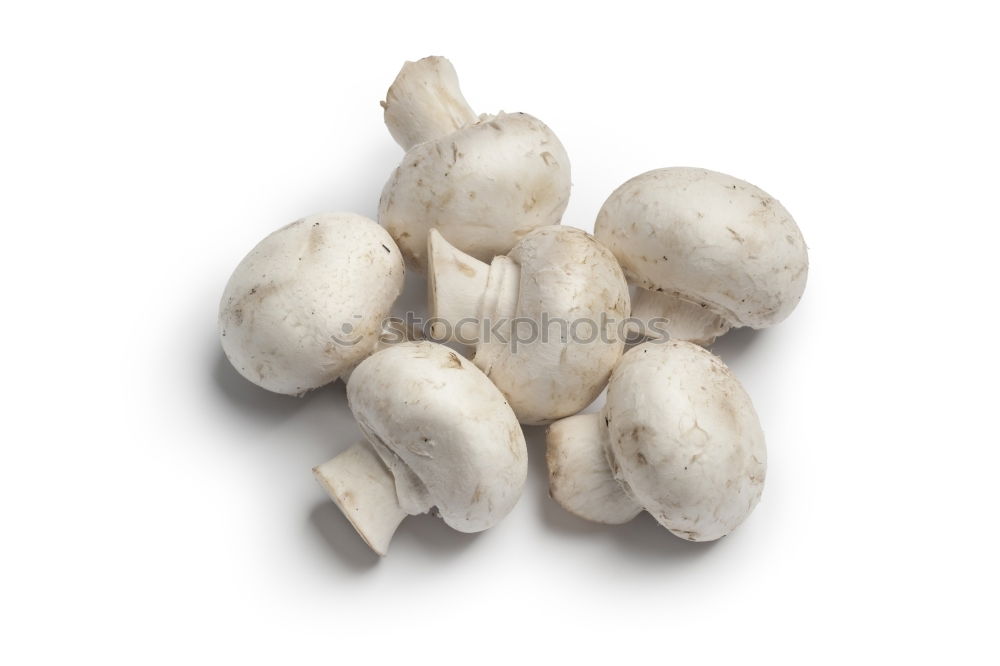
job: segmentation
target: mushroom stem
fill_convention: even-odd
[[[580,414],[555,422],[547,431],[547,463],[549,470],[550,494],[554,500],[571,513],[587,520],[608,524],[621,524],[632,520],[643,508],[629,495],[613,475],[608,458],[609,446],[607,428],[600,414]]]
[[[313,473],[319,482],[367,544],[380,556],[385,556],[391,538],[406,514],[400,506],[397,498],[394,477],[365,440],[354,445],[331,460],[314,468]]]
[[[449,61],[443,57],[431,56],[415,62],[406,62],[386,94],[386,100],[382,102],[385,122],[392,136],[403,149],[408,151],[415,145],[443,137],[476,120],[477,116],[462,95],[455,70]]]
[[[487,287],[490,266],[459,250],[446,241],[436,229],[430,229],[428,246],[428,299],[431,318],[443,320],[432,323],[431,335],[434,340],[458,341],[473,345],[478,338],[478,321],[482,299]]]
[[[429,234],[428,249],[428,279],[430,317],[435,320],[430,333],[435,341],[453,341],[474,347],[482,338],[484,330],[514,316],[516,308],[520,277],[520,267],[506,256],[498,256],[488,265],[455,248],[436,230],[432,229]]]
[[[717,337],[727,332],[731,327],[730,323],[707,306],[686,299],[676,294],[654,291],[640,288],[632,302],[632,318],[640,320],[639,333],[648,339],[667,338],[688,341],[704,346],[713,343]]]

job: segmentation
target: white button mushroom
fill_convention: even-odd
[[[237,266],[225,289],[220,305],[219,328],[224,352],[234,367],[247,379],[269,391],[297,396],[335,380],[376,349],[384,320],[403,286],[404,268],[401,253],[387,232],[374,221],[349,212],[312,215],[281,228],[260,242]]]
[[[391,133],[407,153],[381,193],[379,220],[389,231],[410,263],[421,271],[425,269],[428,229],[437,228],[454,246],[484,262],[508,251],[520,237],[538,226],[558,224],[569,200],[570,170],[568,155],[554,133],[538,119],[523,113],[484,115],[478,119],[463,97],[452,64],[442,57],[430,57],[405,64],[389,90],[384,103],[385,121]]]
[[[724,364],[711,353],[691,343],[672,340],[646,343],[627,352],[612,374],[602,413],[578,415],[553,423],[547,434],[547,455],[551,496],[567,510],[588,520],[610,524],[626,523],[644,509],[673,534],[692,541],[713,541],[731,532],[746,518],[759,501],[765,479],[766,451],[763,433],[749,396]]]
[[[553,226],[534,230],[517,243],[508,255],[495,257],[488,265],[458,250],[433,229],[429,238],[429,309],[435,325],[430,333],[437,339],[451,339],[475,346],[474,362],[503,391],[522,424],[543,424],[582,410],[599,395],[624,348],[624,325],[629,309],[628,289],[621,268],[611,253],[587,233],[571,227]]]
[[[647,337],[668,336],[707,345],[732,327],[764,328],[782,322],[797,305],[805,288],[808,266],[807,248],[796,222],[779,202],[755,186],[724,174],[695,168],[667,168],[647,172],[624,183],[608,198],[597,218],[594,235],[617,256],[630,280],[640,287],[631,315],[646,323]],[[650,323],[655,317],[669,320],[665,326]]]
[[[491,527],[508,514],[520,496],[527,475],[527,455],[524,437],[516,418],[499,390],[471,363],[443,345],[426,342],[402,342],[370,356],[355,369],[346,387],[350,407],[366,439],[313,470],[317,479],[367,543],[377,554],[384,555],[394,532],[405,516],[425,513],[435,507],[439,516],[451,527],[462,532],[478,532]]]

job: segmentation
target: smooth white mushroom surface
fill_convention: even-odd
[[[611,375],[604,409],[598,414],[577,415],[552,424],[547,434],[547,456],[551,496],[568,511],[589,520],[611,524],[626,523],[644,509],[673,534],[692,541],[712,541],[730,533],[743,522],[760,500],[766,473],[766,450],[763,432],[749,396],[722,361],[701,347],[688,342],[671,340],[645,343],[627,352]]]
[[[630,281],[641,287],[633,303],[632,315],[646,323],[644,333],[649,337],[669,337],[707,344],[733,327],[765,328],[783,321],[799,303],[806,284],[808,269],[807,249],[799,228],[787,210],[773,197],[751,184],[727,175],[702,169],[679,167],[660,169],[641,174],[620,186],[603,205],[595,225],[595,236],[616,255]],[[649,323],[655,318],[667,319],[667,324]]]
[[[433,229],[429,245],[429,306],[431,317],[439,323],[432,331],[432,336],[457,340],[475,347],[474,361],[507,397],[522,424],[542,424],[580,411],[597,398],[624,349],[624,323],[629,311],[629,297],[624,275],[613,255],[585,231],[569,227],[549,226],[533,231],[516,244],[508,255],[495,257],[489,265],[461,252]]]
[[[336,380],[377,348],[383,324],[404,283],[404,265],[401,253],[387,232],[374,221],[352,213],[326,213],[303,218],[282,228],[265,238],[240,262],[228,282],[220,303],[219,328],[223,350],[234,367],[247,379],[269,391],[296,396]]]
[[[317,479],[371,548],[383,556],[394,532],[405,516],[426,513],[433,508],[449,526],[464,533],[487,530],[509,513],[519,498],[527,475],[527,454],[523,434],[515,416],[502,394],[476,366],[445,346],[425,341],[400,343],[373,354],[357,366],[347,384],[348,403],[366,439],[314,470]]]
[[[438,229],[455,247],[485,262],[506,252],[526,233],[541,226],[558,224],[567,205],[570,191],[570,167],[567,153],[554,133],[539,120],[525,113],[505,113],[477,116],[463,98],[452,63],[441,57],[430,57],[414,62],[406,62],[383,101],[385,121],[391,133],[407,153],[383,189],[379,207],[379,220],[395,239],[408,262],[422,272],[426,266],[427,233],[432,228]]]

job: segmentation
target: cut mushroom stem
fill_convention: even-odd
[[[392,537],[401,522],[407,515],[400,506],[397,498],[394,477],[365,440],[354,445],[331,460],[314,468],[313,473],[322,486],[368,545],[379,555],[385,555]]]
[[[686,299],[676,294],[639,288],[632,303],[632,318],[638,320],[639,334],[648,339],[671,337],[696,343],[702,345],[709,345],[731,328],[729,321],[716,313],[712,308],[705,304]]]
[[[396,142],[407,151],[416,145],[443,137],[466,125],[476,121],[477,116],[462,95],[455,70],[447,59],[436,55],[405,64],[388,90],[383,105],[385,123]]]
[[[497,256],[489,265],[453,247],[437,230],[431,229],[429,239],[429,263],[428,300],[432,320],[431,335],[437,341],[451,341],[473,346],[482,339],[483,330],[500,321],[515,316],[520,278],[520,267],[506,256]]]
[[[566,510],[584,519],[605,524],[622,524],[630,521],[642,511],[642,507],[628,493],[621,483],[612,475],[608,457],[610,452],[607,428],[601,422],[601,416],[595,413],[577,415],[558,421],[549,427],[547,434],[547,453],[546,458],[550,476],[550,495]]]

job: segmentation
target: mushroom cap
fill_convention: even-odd
[[[624,323],[630,308],[627,284],[619,264],[610,251],[585,232],[572,227],[550,226],[533,231],[516,244],[507,257],[520,266],[519,289],[510,340],[480,339],[474,361],[506,395],[522,423],[535,425],[542,424],[579,412],[599,395],[624,348]],[[518,345],[513,343],[531,335],[533,325],[539,333],[533,341]]]
[[[555,134],[538,119],[523,113],[501,113],[493,117],[485,116],[480,120],[440,139],[419,144],[410,149],[383,189],[379,209],[379,219],[396,241],[409,262],[422,271],[426,265],[427,234],[430,228],[437,228],[451,244],[480,260],[488,262],[495,256],[505,254],[524,235],[537,227],[558,224],[567,205],[570,188],[569,158]]]
[[[672,293],[690,301],[703,304],[736,326],[763,328],[780,322],[792,312],[804,292],[808,268],[807,250],[802,234],[790,214],[778,201],[754,185],[724,174],[697,168],[677,167],[650,171],[629,180],[612,193],[599,212],[594,235],[608,246],[619,260],[630,280],[647,289]]]
[[[220,303],[219,328],[224,352],[234,367],[250,381],[270,391],[296,396],[331,382],[376,349],[384,320],[403,286],[404,266],[401,254],[388,233],[373,220],[351,213],[323,213],[300,219],[265,237],[237,266],[226,287]]]
[[[502,394],[477,367],[447,347],[426,341],[401,343],[371,355],[355,369],[347,385],[348,402],[363,432],[394,475],[401,507],[409,513],[421,513],[436,505],[441,518],[451,527],[461,532],[475,532],[489,528],[510,512],[520,495],[527,475],[527,452],[521,427]]]
[[[602,413],[608,428],[612,472],[638,502],[672,533],[693,541],[710,541],[728,534],[746,518],[758,502],[763,489],[766,467],[766,449],[763,433],[749,396],[722,361],[696,344],[681,341],[648,342],[629,351],[616,368],[609,383],[606,405]]]

